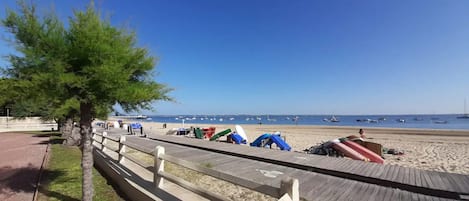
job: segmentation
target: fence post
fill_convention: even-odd
[[[102,141],[101,145],[102,143],[102,148],[101,148],[103,152],[107,150],[107,147],[106,149],[105,144],[107,144],[107,137],[106,139],[107,135],[107,132],[103,132],[102,135]]]
[[[126,141],[126,136],[120,136],[119,144],[118,161],[120,163],[122,163],[123,162],[125,158],[123,154],[126,152],[126,145],[122,144]]]
[[[95,139],[96,137],[96,130],[94,127],[92,130],[92,139],[91,137],[92,143],[96,141]]]
[[[298,179],[288,178],[284,178],[286,179],[282,179],[281,183],[280,192],[280,196],[281,196],[280,200],[284,200],[286,195],[288,195],[291,200],[294,201],[299,201],[299,183]]]
[[[160,146],[157,146],[154,151],[154,184],[156,188],[161,188],[163,184],[163,177],[159,175],[160,170],[162,173],[164,170],[164,160],[160,158],[163,154],[164,156],[165,151],[164,147]]]

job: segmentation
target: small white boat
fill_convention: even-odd
[[[433,123],[438,124],[446,124],[449,122],[444,120],[442,121],[433,121]]]
[[[147,116],[143,115],[139,115],[135,118],[138,119],[144,119],[149,118]]]

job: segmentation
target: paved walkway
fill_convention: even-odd
[[[0,133],[0,200],[5,201],[28,201],[33,199],[40,170],[47,149],[48,137],[42,137],[29,134],[13,133]]]

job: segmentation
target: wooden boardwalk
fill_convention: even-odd
[[[253,189],[261,188],[273,191],[279,187],[280,180],[285,177],[291,177],[299,179],[300,185],[300,196],[307,200],[463,200],[469,198],[469,175],[453,174],[421,170],[393,165],[382,165],[351,160],[343,158],[334,158],[250,147],[223,143],[212,142],[184,137],[164,136],[153,136],[152,140],[144,138],[128,136],[126,143],[138,146],[150,152],[157,146],[164,146],[167,154],[196,164],[207,165],[212,169],[221,172],[228,181],[235,179],[243,180],[245,186]],[[109,130],[108,134],[117,137],[126,132],[122,130]]]

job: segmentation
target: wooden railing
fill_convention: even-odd
[[[242,186],[261,193],[269,195],[283,201],[299,201],[299,184],[298,179],[288,178],[281,181],[280,188],[272,187],[259,189],[254,187],[262,185],[263,184],[256,183],[215,170],[195,164],[195,163],[177,158],[165,153],[165,148],[161,146],[157,146],[152,150],[148,150],[136,144],[128,143],[125,135],[118,136],[109,136],[105,131],[101,134],[94,131],[93,134],[93,143],[96,149],[112,158],[122,165],[124,161],[128,160],[153,174],[153,188],[157,189],[163,187],[165,180],[169,181],[210,200],[229,200],[229,199],[193,184],[183,179],[165,171],[165,162],[167,161],[175,164],[215,178],[227,181],[236,185]],[[139,159],[128,152],[128,148],[130,148],[146,154],[153,155],[154,165],[152,166]],[[111,141],[118,146],[113,146],[109,144]],[[154,189],[145,189],[151,192]],[[143,185],[141,188],[149,188]]]

